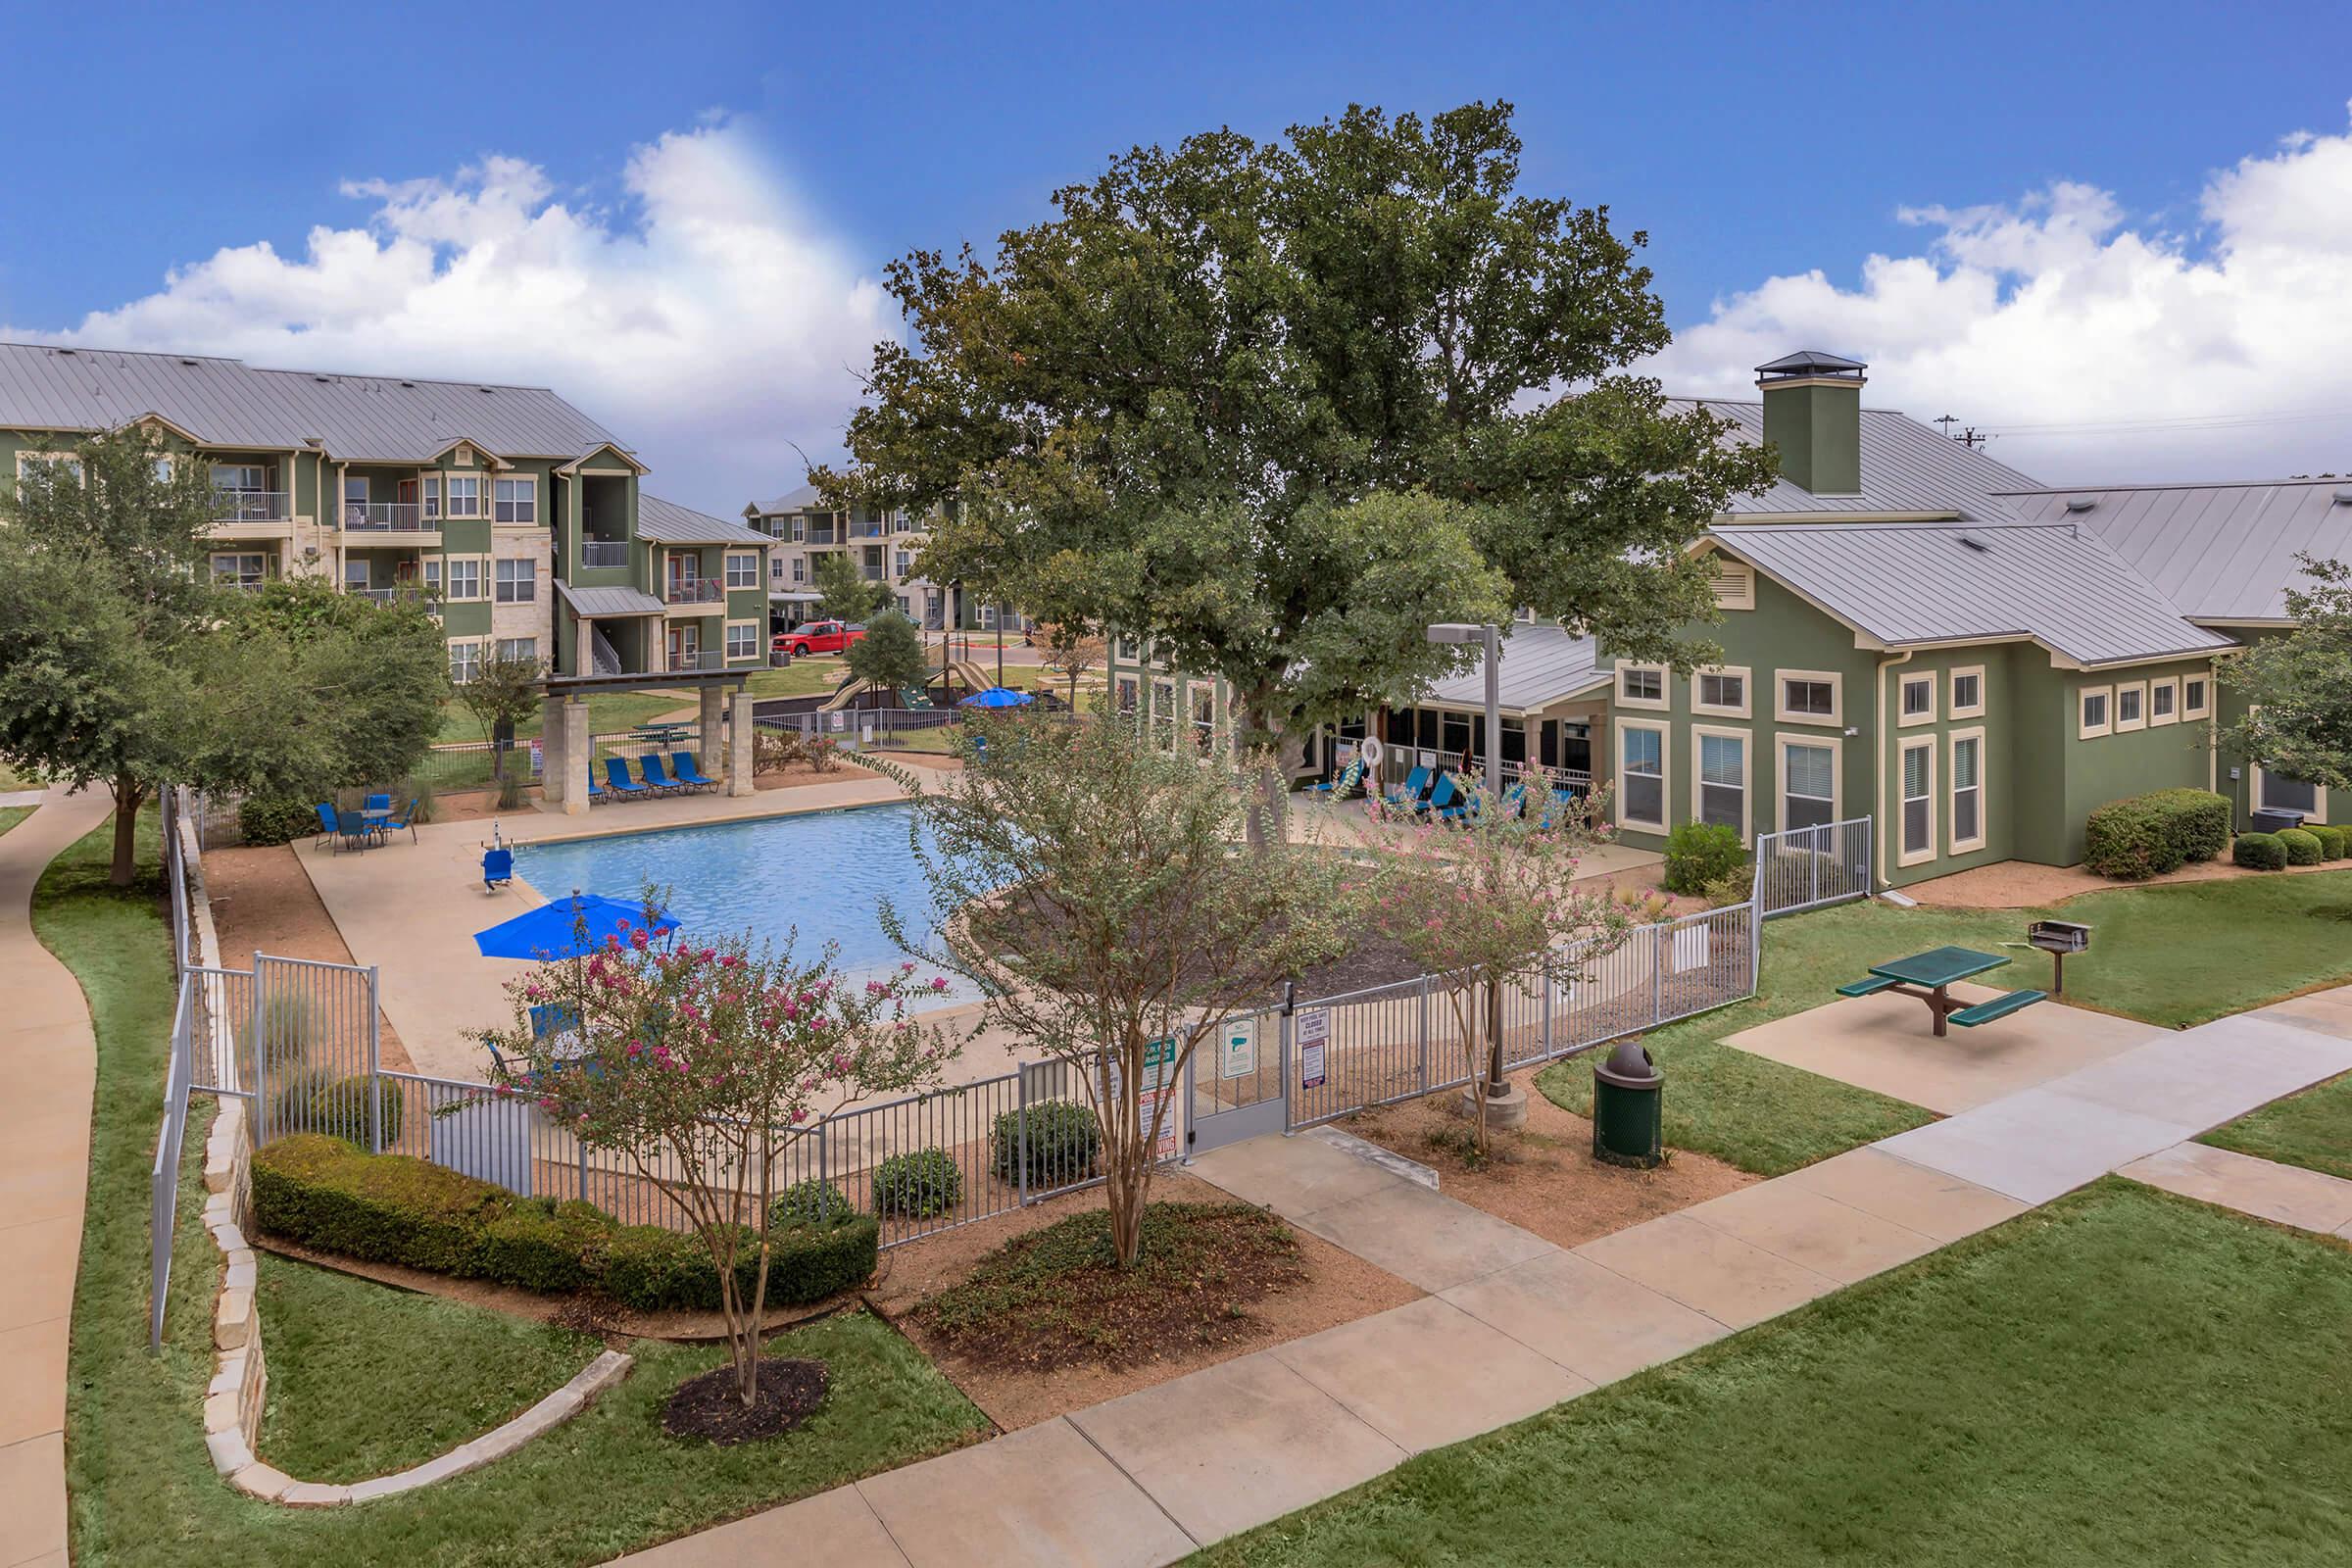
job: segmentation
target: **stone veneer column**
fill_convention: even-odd
[[[699,750],[698,766],[705,774],[724,777],[729,751],[725,743],[725,688],[708,684],[701,688],[697,745]]]
[[[543,700],[541,731],[542,772],[542,801],[544,808],[552,810],[563,807],[566,799],[570,775],[564,764],[567,752],[564,727],[564,701],[557,696]]]
[[[737,689],[732,696],[732,715],[728,736],[727,759],[727,795],[734,797],[748,797],[756,792],[754,777],[754,700],[748,689]]]
[[[586,785],[593,772],[594,749],[586,703],[576,698],[564,703],[564,720],[565,766],[564,798],[562,808],[567,814],[586,814],[591,808]]]

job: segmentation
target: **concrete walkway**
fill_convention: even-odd
[[[1191,1171],[1432,1292],[1423,1299],[623,1559],[661,1568],[791,1560],[917,1568],[938,1564],[1155,1565],[1367,1481],[1419,1451],[1491,1430],[1764,1320],[2021,1213],[2121,1166],[2143,1179],[2164,1164],[2211,1172],[2210,1152],[2182,1141],[2269,1101],[2352,1068],[2352,1015],[2337,1034],[2269,1008],[2155,1040],[1950,1118],[1565,1250],[1312,1135],[1262,1138],[1201,1155]],[[2332,1214],[2332,1190],[2313,1207],[2288,1206],[2313,1221]]]
[[[63,1434],[69,1331],[84,1207],[95,1063],[94,1041],[82,994],[71,972],[36,942],[30,923],[31,890],[48,861],[111,815],[112,801],[102,790],[74,798],[52,790],[33,814],[0,837],[0,976],[5,976],[6,1016],[0,1019],[0,1068],[11,1087],[0,1106],[0,1276],[8,1285],[0,1294],[0,1568],[67,1563],[68,1534]]]
[[[2117,1174],[2180,1195],[2227,1207],[2280,1225],[2352,1241],[2352,1181],[2198,1143],[2182,1143],[2121,1167]]]

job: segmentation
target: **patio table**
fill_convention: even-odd
[[[690,726],[676,722],[650,722],[632,727],[631,734],[646,744],[662,749],[669,749],[685,736]]]
[[[2010,958],[1954,946],[1946,946],[1871,967],[1870,974],[1896,982],[1889,990],[1926,1002],[1932,1014],[1934,1035],[1947,1036],[1946,1016],[1969,1005],[1948,996],[1949,985],[2010,963]]]
[[[369,836],[380,837],[388,841],[389,823],[394,811],[390,807],[366,808],[362,811],[365,833]]]

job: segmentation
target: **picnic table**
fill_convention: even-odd
[[[658,749],[673,748],[688,732],[691,726],[682,722],[654,721],[633,726],[630,733],[641,742]]]
[[[1932,1015],[1934,1035],[1946,1036],[1948,1016],[1971,1008],[1969,1004],[1949,997],[1949,985],[2011,963],[2009,958],[1954,946],[1946,946],[1871,967],[1869,980],[1838,988],[1841,995],[1862,996],[1890,991],[1926,1002]],[[2039,1001],[2040,993],[2010,993]],[[1986,1020],[1963,1017],[1963,1024]]]

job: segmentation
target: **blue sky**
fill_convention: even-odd
[[[1986,424],[2054,477],[2246,464],[2352,466],[2352,389],[2284,338],[2307,265],[2268,278],[2219,319],[2183,308],[2133,320],[2125,302],[2168,285],[2206,301],[2208,271],[2239,300],[2226,256],[2338,189],[2352,74],[2343,6],[1471,8],[1258,4],[1123,8],[416,6],[391,33],[375,10],[213,5],[105,21],[62,7],[17,16],[0,129],[11,172],[12,243],[0,248],[0,320],[10,332],[241,353],[262,362],[551,380],[650,447],[680,499],[715,508],[782,466],[784,446],[828,450],[849,408],[844,363],[889,317],[861,283],[907,247],[976,241],[1045,215],[1051,189],[1094,172],[1110,151],[1223,123],[1262,136],[1358,101],[1429,111],[1480,96],[1517,103],[1529,189],[1609,204],[1619,224],[1650,231],[1649,263],[1683,342],[1659,368],[1674,384],[1734,393],[1753,346],[1811,331],[1882,368],[1878,400]],[[539,341],[560,331],[536,288],[606,290],[590,318],[615,331],[610,374]],[[2148,388],[2157,354],[2116,350],[2153,336],[2235,373],[2194,396]],[[2062,298],[2024,316],[2006,308],[2052,276],[2116,308],[2087,323]],[[535,277],[464,300],[449,270],[513,266],[537,247]],[[2251,161],[2288,166],[2236,205],[2215,203],[2215,180]],[[703,218],[724,203],[758,208],[764,226],[710,242]],[[2352,234],[2326,227],[2291,237],[2328,266],[2352,256]],[[2250,436],[2210,439],[2219,415],[2295,416]],[[766,250],[800,260],[751,286],[732,258]],[[713,317],[778,316],[748,334],[694,317],[701,297]],[[713,382],[760,419],[714,416]],[[403,234],[432,257],[427,275],[394,254]],[[626,294],[668,301],[628,319]],[[353,237],[317,255],[314,228]],[[712,337],[750,337],[752,360]]]

